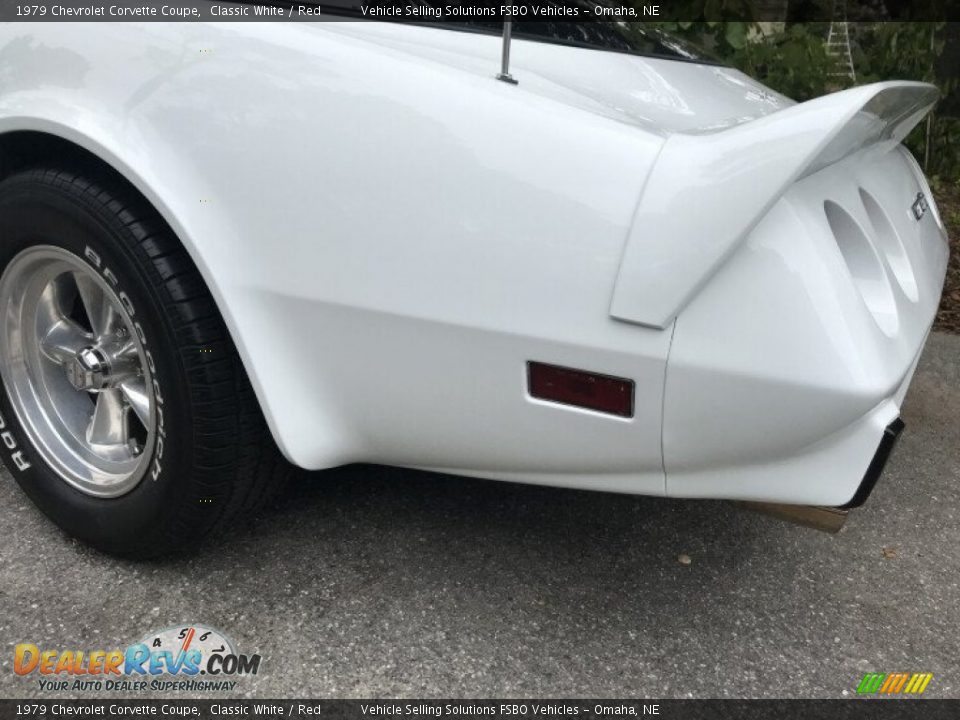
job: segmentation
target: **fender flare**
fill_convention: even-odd
[[[120,144],[130,146],[123,133],[110,130],[109,124],[94,111],[83,109],[83,123],[57,117],[61,113],[42,107],[34,107],[35,113],[0,116],[0,136],[21,131],[42,133],[77,146],[106,164],[149,202],[176,236],[198,269],[226,325],[256,394],[258,403],[277,446],[289,461],[292,457],[284,444],[276,422],[248,355],[236,320],[229,311],[213,272],[202,256],[194,239],[209,229],[184,222],[192,216],[182,211],[166,198],[187,197],[191,194],[182,190],[189,182],[189,173],[176,167],[176,153],[167,153],[166,173],[151,172],[146,157],[137,157],[137,153],[119,152]],[[230,232],[229,219],[220,217],[215,211],[208,214],[217,232]],[[172,192],[175,187],[182,188],[176,193]],[[77,108],[71,108],[75,115]]]

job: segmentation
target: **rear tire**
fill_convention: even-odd
[[[139,559],[188,550],[213,531],[262,505],[292,469],[276,448],[228,331],[201,276],[177,238],[144,198],[108,173],[40,168],[22,171],[0,182],[0,343],[5,343],[0,370],[6,392],[0,393],[0,448],[4,463],[27,495],[65,532],[108,553]],[[139,343],[130,356],[140,357],[140,370],[105,370],[106,380],[71,359],[30,351],[32,332],[45,322],[17,289],[33,283],[48,304],[73,314],[66,321],[81,326],[89,345],[100,342],[95,322],[87,317],[82,289],[86,272],[115,308],[111,317],[118,338],[136,337]],[[96,407],[106,394],[118,398],[114,425],[99,435],[78,419],[74,433],[58,432],[62,407]],[[119,383],[132,377],[151,390],[150,411],[136,413]],[[48,268],[39,281],[28,276],[37,267]],[[120,469],[115,477],[100,471],[100,466]]]

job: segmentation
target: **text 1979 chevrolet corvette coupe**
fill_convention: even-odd
[[[650,495],[737,499],[838,516],[867,496],[900,429],[899,410],[939,302],[947,259],[946,235],[923,174],[900,142],[933,106],[938,92],[928,84],[884,81],[796,104],[732,69],[703,60],[666,37],[609,23],[514,24],[509,76],[501,75],[501,31],[475,25],[330,22],[314,23],[7,25],[0,29],[0,402],[3,462],[34,502],[67,532],[107,551],[134,557],[169,552],[257,504],[290,465],[318,469],[365,461],[522,482]]]

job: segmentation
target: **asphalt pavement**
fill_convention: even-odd
[[[0,479],[0,697],[82,696],[77,692],[43,693],[35,678],[13,674],[14,645],[29,642],[48,649],[120,649],[158,628],[199,621],[231,635],[240,651],[264,656],[258,675],[239,679],[234,695],[268,697],[841,697],[851,695],[865,672],[933,672],[926,696],[960,698],[960,336],[933,334],[903,410],[907,429],[870,501],[836,537],[782,523],[726,503],[630,497],[463,479],[388,468],[359,466],[311,476],[291,489],[263,517],[205,545],[191,558],[150,563],[118,562],[66,538],[33,507],[5,471]],[[217,696],[186,692],[167,696]]]

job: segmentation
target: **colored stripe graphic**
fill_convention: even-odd
[[[890,692],[893,693],[900,693],[903,687],[907,681],[910,676],[908,673],[900,673],[900,677],[894,687]]]
[[[886,675],[882,673],[867,673],[864,676],[856,691],[859,694],[872,694],[877,692]]]
[[[887,674],[886,678],[879,690],[879,694],[886,694],[890,692],[892,687],[894,686],[899,678],[900,673],[891,673]]]
[[[907,694],[918,695],[923,693],[933,678],[933,673],[901,673],[869,673],[865,674],[856,689],[857,694]]]
[[[922,673],[915,676],[919,679],[912,691],[913,694],[922,694],[933,677],[933,673]]]

